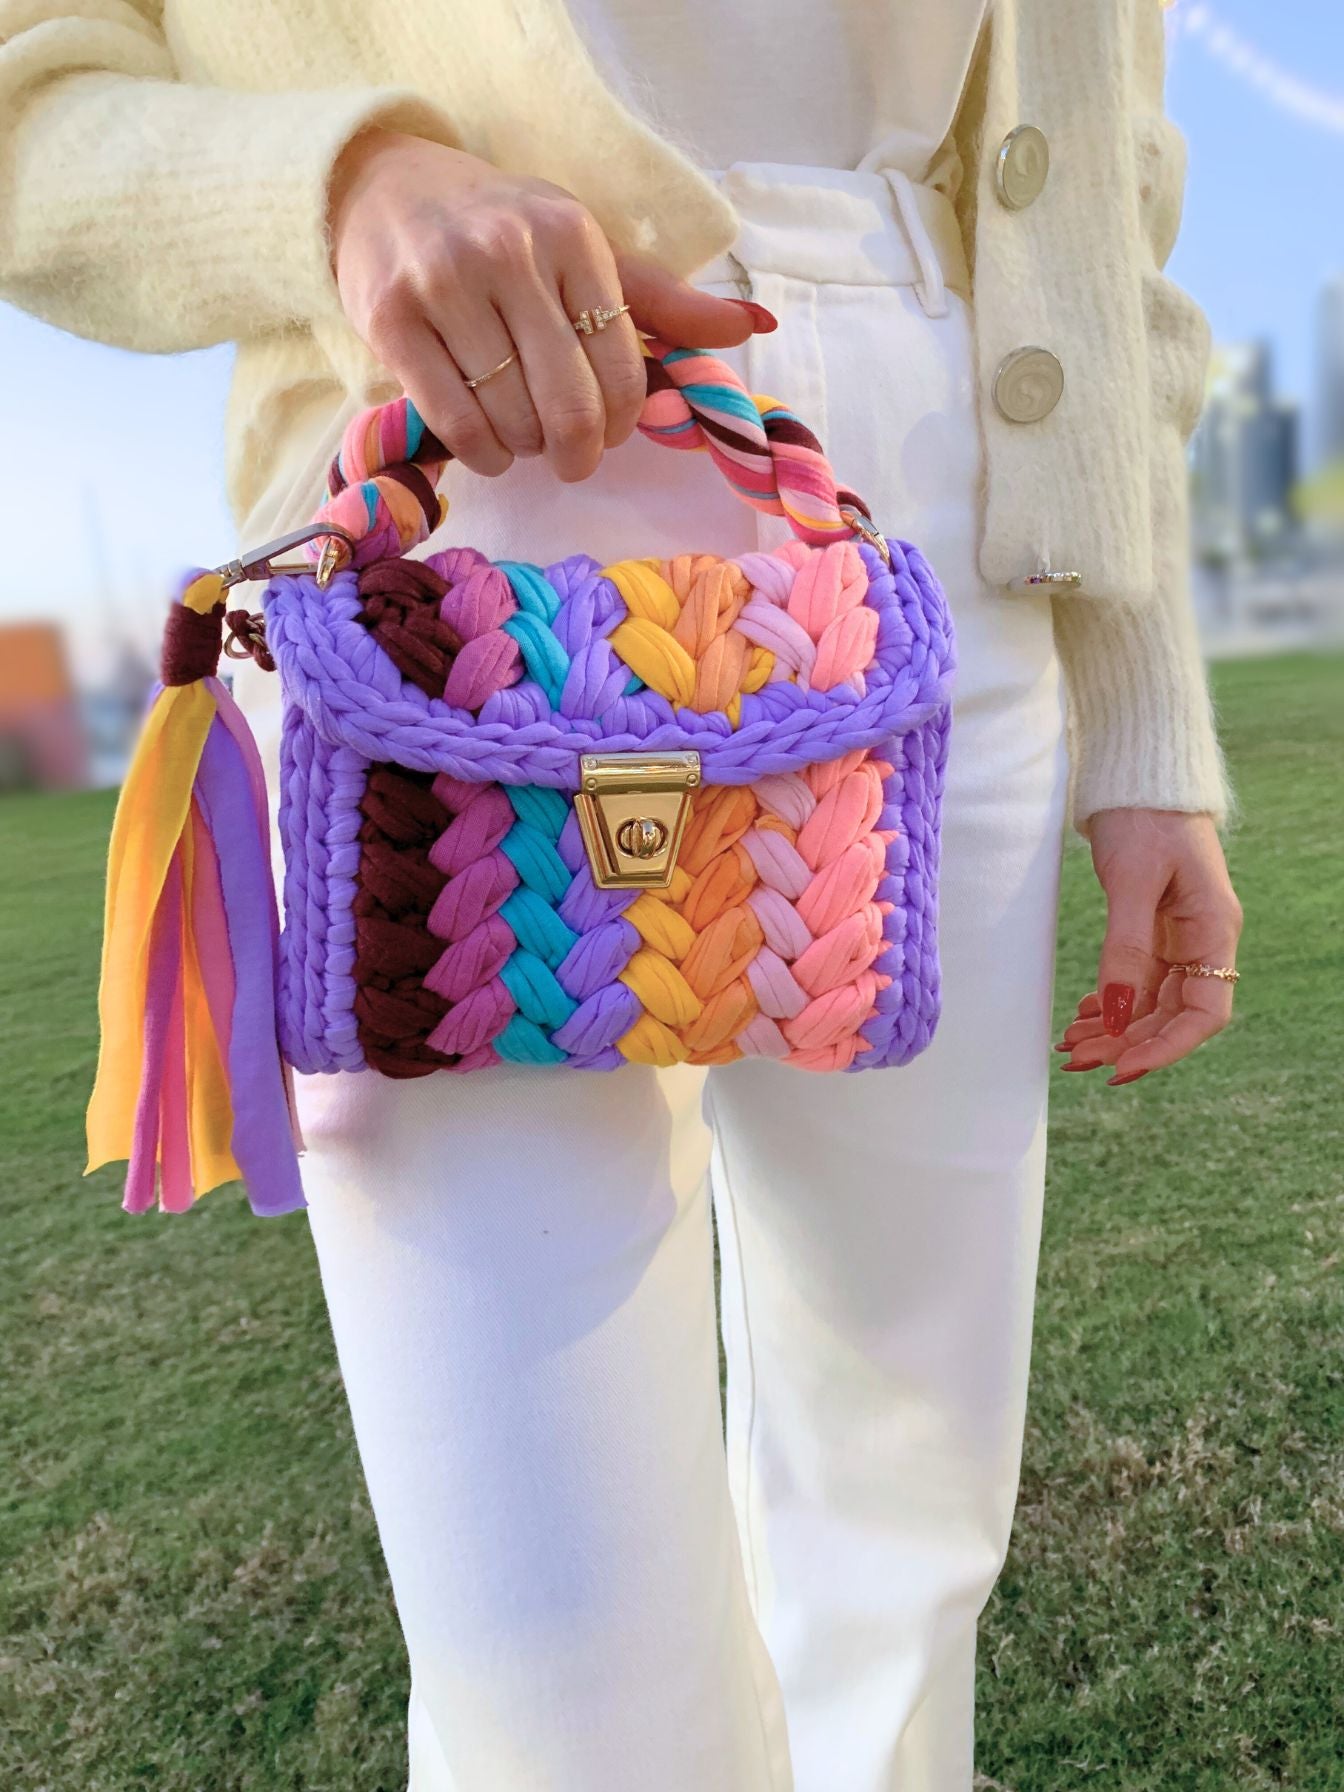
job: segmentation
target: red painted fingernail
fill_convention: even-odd
[[[1060,1067],[1064,1072],[1081,1071],[1090,1071],[1100,1067],[1100,1063],[1066,1063]]]
[[[729,301],[747,310],[754,320],[756,333],[770,333],[778,328],[778,319],[765,307],[755,302],[741,299],[733,299]]]
[[[1146,1069],[1113,1077],[1107,1080],[1107,1086],[1120,1086],[1140,1079],[1150,1073]]]
[[[1128,984],[1110,983],[1105,987],[1102,1000],[1102,1015],[1104,1029],[1109,1036],[1121,1036],[1131,1021],[1135,998],[1135,989]]]

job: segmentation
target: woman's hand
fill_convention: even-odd
[[[706,347],[734,346],[775,321],[762,308],[702,293],[649,259],[614,251],[595,219],[574,195],[545,179],[515,177],[468,153],[373,127],[352,140],[337,161],[328,193],[333,266],[344,311],[358,334],[401,384],[434,433],[466,466],[483,475],[502,475],[518,456],[548,455],[560,480],[582,480],[595,470],[604,451],[632,435],[646,394],[646,373],[636,328],[675,343]],[[579,334],[571,320],[585,308],[626,303],[632,308],[592,335]],[[488,371],[516,349],[518,359],[472,392],[464,380]]]
[[[1216,827],[1208,815],[1172,811],[1118,808],[1097,812],[1089,828],[1094,868],[1108,900],[1108,925],[1099,963],[1098,991],[1084,996],[1058,1050],[1070,1051],[1066,1071],[1112,1066],[1111,1084],[1127,1083],[1184,1057],[1226,1025],[1232,1010],[1233,984],[1220,979],[1169,974],[1170,964],[1196,962],[1233,968],[1243,913],[1231,885]]]

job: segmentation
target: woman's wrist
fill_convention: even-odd
[[[1217,833],[1220,822],[1219,812],[1206,807],[1188,807],[1138,800],[1124,803],[1110,803],[1097,807],[1087,814],[1075,818],[1076,831],[1090,842],[1096,826],[1105,824],[1104,817],[1145,816],[1152,818],[1155,825],[1178,825],[1183,822],[1196,821],[1209,824]]]
[[[333,163],[328,178],[325,230],[333,279],[336,275],[342,231],[353,199],[366,179],[373,164],[383,157],[395,153],[407,143],[417,140],[402,133],[377,124],[368,124],[355,133],[342,148]]]

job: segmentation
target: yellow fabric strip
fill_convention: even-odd
[[[153,920],[171,858],[187,822],[192,787],[204,742],[215,713],[214,697],[202,683],[165,689],[148,717],[118,801],[108,858],[103,951],[98,1004],[101,1034],[97,1074],[86,1116],[89,1169],[130,1156],[137,1097],[143,1068],[143,1033],[148,955]]]

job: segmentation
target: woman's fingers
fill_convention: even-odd
[[[615,447],[633,435],[647,395],[646,359],[642,351],[633,300],[624,286],[621,269],[608,240],[588,214],[584,213],[568,252],[555,267],[555,285],[558,310],[571,337],[586,358],[600,390],[605,413],[603,447]],[[575,320],[586,311],[615,309],[628,302],[631,308],[590,333],[576,331]]]
[[[1099,964],[1099,991],[1085,995],[1058,1048],[1069,1052],[1068,1071],[1114,1066],[1113,1084],[1125,1083],[1179,1061],[1225,1026],[1232,1012],[1232,985],[1224,979],[1189,976],[1171,967],[1197,961],[1232,968],[1243,919],[1211,816],[1196,812],[1117,808],[1099,811],[1089,819],[1094,868],[1107,897],[1107,929]]]
[[[1072,1050],[1083,1041],[1105,1036],[1104,1030],[1099,1016],[1077,1019],[1065,1028],[1060,1042],[1054,1047],[1056,1051]]]
[[[1113,1061],[1117,1077],[1149,1072],[1175,1063],[1212,1037],[1227,1023],[1223,1020],[1196,1009],[1184,1008],[1152,1037],[1122,1051]]]
[[[1158,1069],[1179,1061],[1224,1028],[1232,1016],[1233,985],[1225,980],[1178,975],[1171,980],[1179,986],[1179,1005],[1174,1012],[1165,1012],[1164,1024],[1150,1035],[1131,1043],[1126,1039],[1126,1048],[1115,1062],[1117,1074]],[[1214,962],[1232,964],[1231,953],[1228,957]]]
[[[1099,1017],[1079,1023],[1076,1031],[1071,1028],[1066,1032],[1064,1048],[1071,1053],[1067,1069],[1093,1069],[1116,1063],[1126,1050],[1158,1032],[1172,1016],[1173,1010],[1158,1007],[1131,1024],[1123,1036],[1117,1037],[1107,1033]]]
[[[514,454],[497,436],[490,420],[436,331],[419,314],[408,314],[403,320],[387,327],[379,342],[380,356],[397,377],[427,425],[461,463],[482,476],[499,476],[513,464]]]
[[[1232,1016],[1234,984],[1227,980],[1172,971],[1161,989],[1161,1006],[1166,1018],[1160,1030],[1129,1045],[1116,1063],[1117,1074],[1145,1072],[1174,1064],[1224,1028]],[[1161,918],[1162,949],[1169,964],[1203,963],[1234,969],[1243,914],[1219,861],[1211,875],[1177,883],[1173,898]]]
[[[467,389],[482,410],[496,436],[512,457],[529,458],[540,454],[544,447],[543,429],[532,397],[527,360],[501,308],[491,304],[475,304],[456,315],[443,313],[434,320],[443,345],[464,380],[489,373],[512,354],[515,358],[479,386]]]
[[[1231,1018],[1233,985],[1224,980],[1196,977],[1174,971],[1162,982],[1158,1007],[1130,1024],[1122,1036],[1111,1036],[1094,1016],[1073,1024],[1063,1036],[1071,1057],[1064,1069],[1078,1071],[1111,1066],[1114,1070],[1113,1083],[1127,1082],[1180,1061],[1222,1030]],[[1231,964],[1233,947],[1226,956],[1216,962]]]
[[[1095,1069],[1115,1064],[1128,1049],[1158,1033],[1180,1010],[1180,980],[1167,976],[1159,986],[1157,1005],[1129,1024],[1122,1036],[1116,1036],[1108,1032],[1103,1021],[1100,1000],[1095,994],[1085,997],[1080,1006],[1080,1016],[1065,1030],[1061,1045],[1055,1049],[1070,1052],[1070,1062],[1062,1068],[1073,1070]]]
[[[638,328],[671,344],[708,348],[737,346],[755,332],[768,333],[777,327],[777,321],[766,308],[747,301],[716,296],[696,288],[650,258],[630,252],[617,252],[614,258],[625,299],[631,303],[631,315]]]
[[[556,297],[533,291],[513,297],[506,314],[519,348],[520,360],[536,412],[544,450],[558,478],[568,483],[584,479],[596,470],[602,456],[606,427],[606,402],[596,375]]]
[[[1103,1026],[1108,1034],[1119,1038],[1133,1021],[1154,1009],[1166,969],[1154,951],[1158,908],[1166,882],[1153,868],[1134,860],[1116,869],[1106,886],[1107,926],[1099,961],[1098,978]]]

